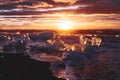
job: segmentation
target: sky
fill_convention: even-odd
[[[58,27],[66,24],[59,24],[59,23],[67,21],[70,21],[72,26],[72,29],[120,29],[120,0],[0,0],[0,29],[58,29]]]

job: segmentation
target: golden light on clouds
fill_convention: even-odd
[[[59,2],[72,4],[76,3],[78,0],[52,0],[55,2]]]
[[[23,8],[21,7],[33,8],[44,8],[49,7],[53,7],[53,5],[49,4],[46,2],[40,2],[36,4],[31,5],[33,6],[27,5],[19,5],[16,7]]]
[[[120,29],[119,24],[120,26],[120,18],[119,20],[120,15],[116,14],[90,14],[92,15],[88,14],[74,14],[58,13],[60,14],[54,13],[56,14],[50,14],[34,15],[14,15],[6,16],[8,15],[2,16],[1,14],[0,19],[0,29],[52,29],[67,30],[84,29]]]

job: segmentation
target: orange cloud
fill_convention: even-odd
[[[16,7],[23,8],[21,7],[33,8],[42,8],[49,7],[53,7],[53,5],[49,4],[46,2],[40,2],[36,4],[31,5],[33,6],[29,5],[19,5]]]
[[[55,2],[60,2],[65,3],[74,4],[79,0],[52,0]]]
[[[45,2],[41,2],[36,5],[31,6],[34,8],[43,7],[52,7],[54,6]]]

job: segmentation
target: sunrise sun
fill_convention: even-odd
[[[64,21],[60,21],[58,24],[58,28],[62,30],[69,30],[73,28],[73,22],[69,20],[62,20]]]

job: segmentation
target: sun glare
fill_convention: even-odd
[[[69,20],[64,20],[60,22],[59,21],[58,27],[59,25],[59,29],[64,30],[69,30],[73,28],[73,22]]]

